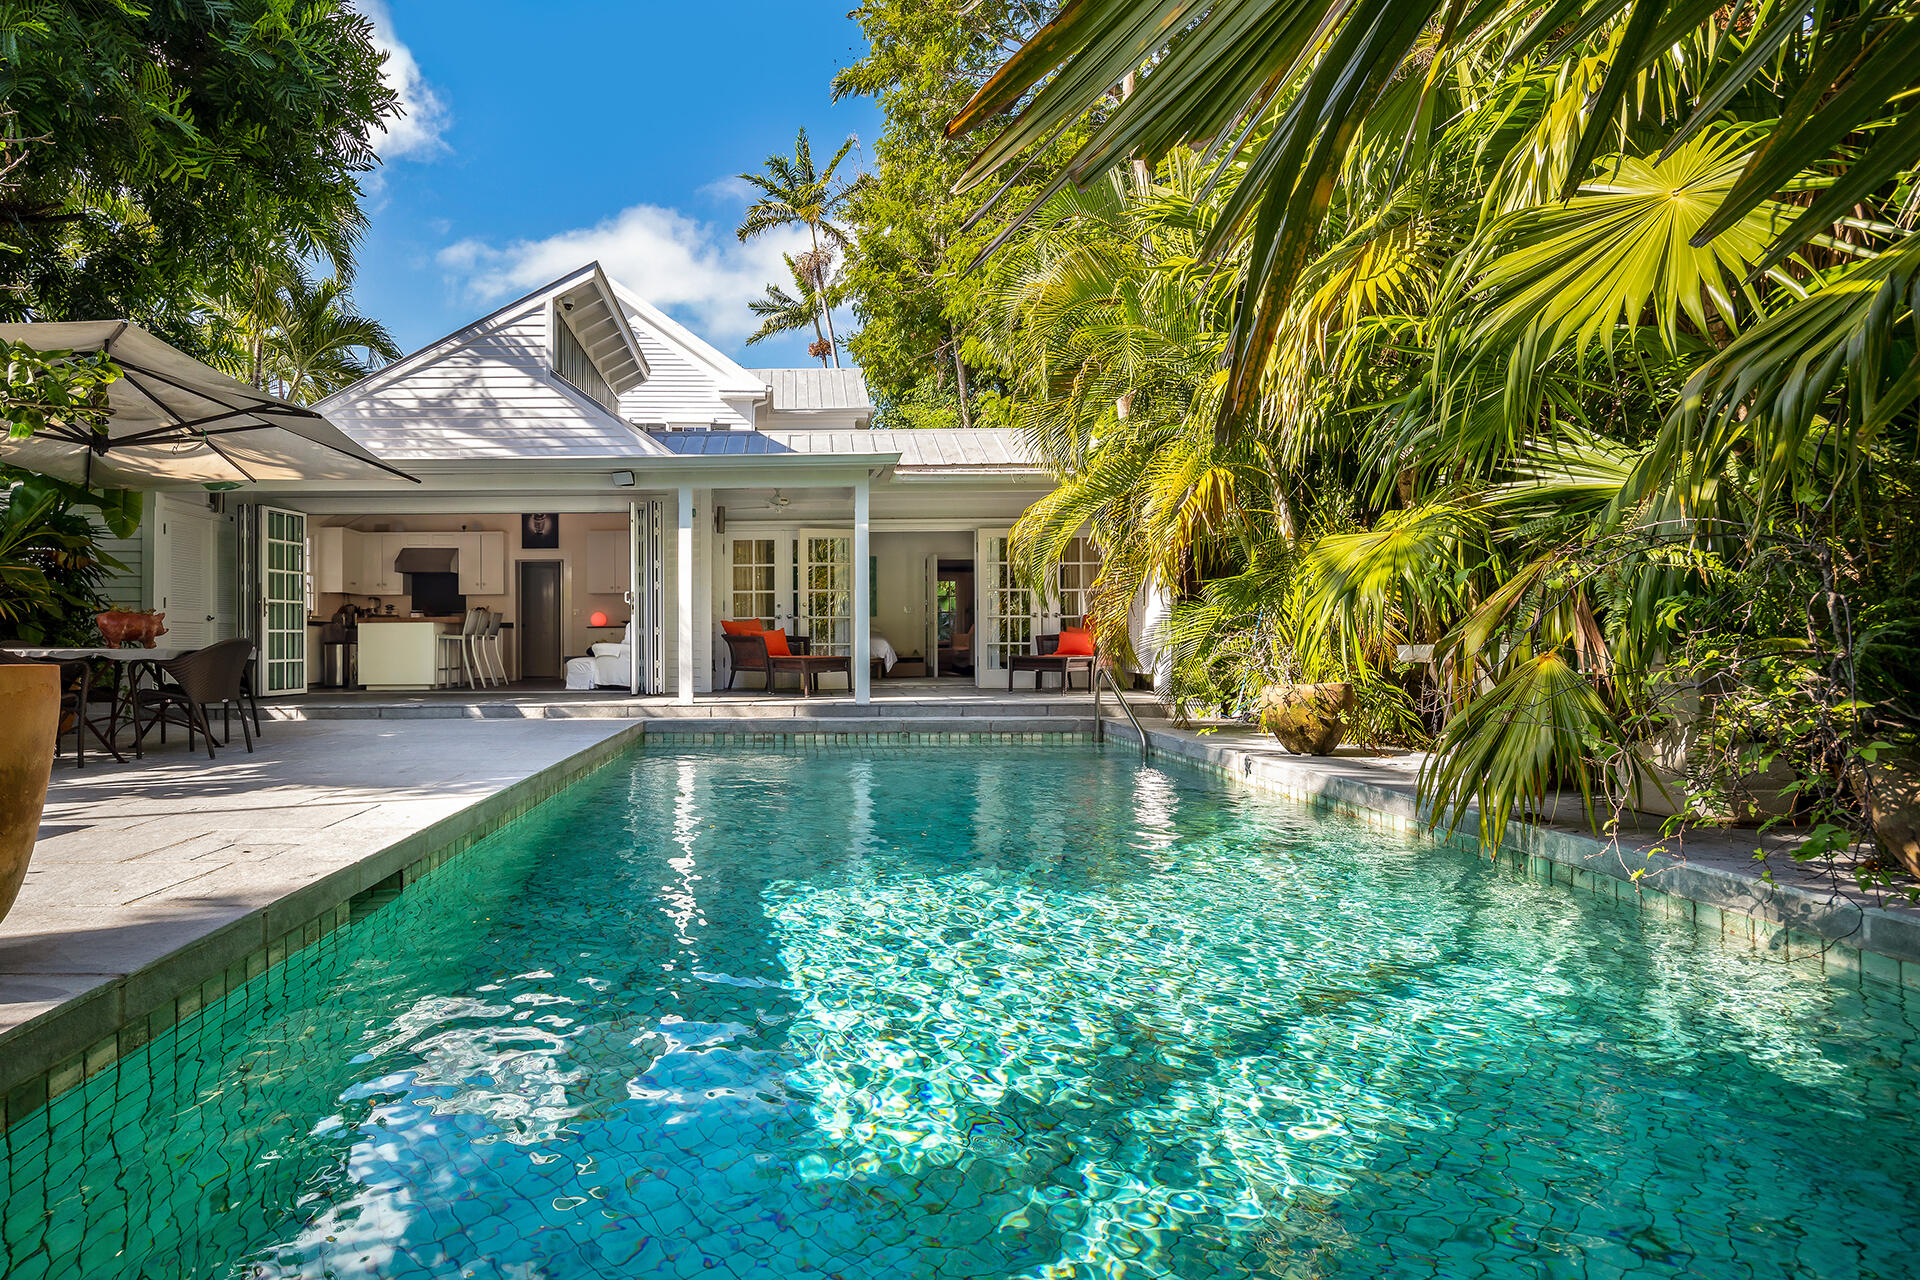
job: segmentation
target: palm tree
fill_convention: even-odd
[[[230,271],[221,299],[209,314],[209,342],[232,353],[221,363],[255,386],[301,402],[316,400],[348,385],[401,354],[397,345],[382,324],[353,312],[349,289],[336,277],[315,282],[307,277],[301,263],[287,255],[270,255]]]
[[[809,354],[821,359],[823,367],[827,366],[832,345],[821,332],[821,314],[831,306],[831,301],[824,297],[819,281],[820,272],[816,262],[806,260],[814,255],[805,252],[801,256],[783,255],[793,280],[795,292],[789,293],[778,285],[768,284],[765,297],[748,302],[749,309],[762,320],[761,326],[745,341],[752,345],[779,334],[812,326],[817,339],[809,347]]]
[[[402,353],[382,324],[353,311],[347,288],[336,278],[313,282],[300,277],[284,288],[280,319],[268,342],[268,370],[285,398],[303,402],[316,401],[355,382]]]
[[[769,155],[762,173],[743,173],[738,176],[758,189],[761,195],[748,208],[736,233],[742,242],[779,227],[806,226],[809,235],[811,260],[816,267],[829,260],[821,255],[848,246],[848,234],[833,219],[850,198],[854,184],[836,180],[837,171],[856,141],[851,134],[822,170],[815,167],[805,127],[798,130],[793,156]],[[815,271],[814,280],[834,367],[840,367],[837,338],[825,292],[825,272]]]
[[[1225,632],[1270,639],[1220,647],[1245,671],[1279,653],[1305,673],[1331,660],[1383,669],[1398,646],[1434,647],[1446,718],[1422,791],[1443,817],[1476,800],[1487,842],[1558,787],[1614,799],[1643,772],[1657,736],[1700,726],[1694,767],[1727,778],[1753,748],[1792,762],[1820,829],[1866,830],[1861,791],[1877,750],[1915,738],[1909,703],[1870,689],[1888,651],[1901,617],[1920,615],[1916,502],[1920,355],[1911,332],[1920,243],[1911,226],[1920,6],[1762,3],[1738,9],[1675,3],[1450,6],[1466,23],[1432,21],[1441,6],[1385,0],[1299,6],[1249,0],[1174,7],[1073,5],[985,88],[955,128],[991,119],[1077,51],[976,163],[981,178],[1110,88],[1120,66],[1152,62],[1048,198],[1003,235],[992,277],[1012,305],[999,335],[1026,422],[1066,481],[1055,506],[1022,523],[1034,549],[1091,520],[1120,565],[1160,557],[1186,601],[1176,640],[1196,654]],[[1152,156],[1187,208],[1155,188],[1090,253],[1061,214],[1132,155]],[[1229,370],[1180,401],[1162,389],[1171,316],[1160,286],[1182,277]],[[1191,250],[1141,224],[1158,207],[1192,234]],[[1182,30],[1182,42],[1155,59],[1145,30]],[[1675,689],[1699,692],[1700,712],[1676,703]]]
[[[975,187],[1107,100],[1103,121],[1025,217],[1061,186],[1186,145],[1223,159],[1226,200],[1202,256],[1218,257],[1243,237],[1248,261],[1234,315],[1231,378],[1220,408],[1223,425],[1245,416],[1259,397],[1266,358],[1285,330],[1283,318],[1337,195],[1354,196],[1357,175],[1378,182],[1377,155],[1392,153],[1402,182],[1417,182],[1455,84],[1503,67],[1548,68],[1579,83],[1541,140],[1552,144],[1529,169],[1534,192],[1570,197],[1591,179],[1596,156],[1622,150],[1637,129],[1660,128],[1677,148],[1744,100],[1773,101],[1768,130],[1749,139],[1734,179],[1717,192],[1693,231],[1697,248],[1797,182],[1820,190],[1772,229],[1761,267],[1771,266],[1849,217],[1854,204],[1911,166],[1920,46],[1920,5],[1911,0],[1814,6],[1807,0],[1766,0],[1739,8],[1676,0],[1572,0],[1545,5],[1524,0],[1468,6],[1447,0],[1119,0],[1108,4],[1067,4],[1004,63],[946,128],[955,137],[1011,114],[1009,125],[982,149],[961,184]],[[1869,343],[1887,339],[1893,320],[1864,314]],[[1125,76],[1134,89],[1115,103],[1114,85]]]

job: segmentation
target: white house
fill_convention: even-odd
[[[590,264],[401,359],[316,406],[370,452],[415,477],[267,482],[221,496],[193,490],[157,493],[141,536],[115,548],[132,572],[115,589],[120,601],[166,610],[173,643],[194,644],[250,630],[261,640],[263,693],[298,693],[315,680],[314,623],[349,605],[401,618],[460,606],[486,606],[513,625],[502,635],[510,669],[521,679],[560,678],[565,660],[621,638],[633,619],[634,660],[624,675],[631,690],[691,699],[729,679],[720,621],[753,617],[810,637],[816,651],[850,654],[854,697],[868,699],[870,637],[882,637],[911,671],[953,671],[955,634],[978,685],[1006,687],[1006,659],[1082,613],[1095,568],[1090,543],[1080,542],[1050,594],[1016,586],[1006,560],[1008,528],[1053,482],[1013,430],[880,431],[858,370],[743,368]],[[446,623],[361,625],[360,681],[372,688],[420,687],[446,675],[434,654]],[[423,564],[445,574],[423,600]]]

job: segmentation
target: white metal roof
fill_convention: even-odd
[[[862,373],[858,368],[777,368],[748,370],[767,385],[771,393],[771,408],[777,412],[858,411],[871,412],[874,407]]]
[[[1010,428],[825,431],[820,430],[682,431],[652,433],[653,440],[675,454],[705,456],[787,455],[807,457],[899,454],[897,469],[904,471],[961,471],[1045,473],[1045,468],[1021,431]]]

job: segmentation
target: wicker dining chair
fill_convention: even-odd
[[[195,732],[205,735],[208,757],[214,760],[216,739],[211,730],[208,708],[218,706],[222,709],[224,734],[219,741],[222,746],[230,739],[231,712],[237,708],[248,752],[253,751],[252,728],[244,703],[245,671],[254,649],[252,640],[235,637],[182,656],[153,664],[162,674],[158,685],[138,690],[137,707],[153,712],[152,720],[136,717],[136,734],[141,737],[157,724],[164,744],[169,721],[186,725],[189,750],[195,747]]]

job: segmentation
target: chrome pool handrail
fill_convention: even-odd
[[[1142,763],[1149,759],[1149,742],[1146,734],[1113,678],[1110,669],[1096,659],[1091,685],[1093,696],[1093,730],[1095,742],[1100,742],[1104,735],[1104,721],[1101,715],[1100,696],[1100,681],[1104,679],[1139,739]]]

